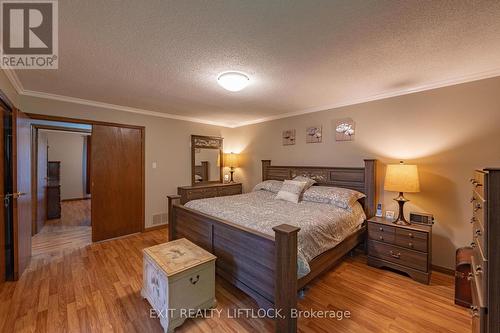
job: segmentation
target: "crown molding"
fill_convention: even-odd
[[[229,127],[227,124],[191,117],[172,114],[131,107],[107,103],[84,99],[41,92],[29,90],[24,90],[22,95],[27,96],[40,98],[60,101],[64,102],[96,107],[132,113],[157,117],[192,122],[225,127]]]
[[[24,90],[23,86],[17,75],[13,69],[8,69],[6,67],[3,71],[10,82],[18,94],[21,95],[23,94]]]
[[[234,128],[256,124],[270,121],[322,111],[326,111],[342,107],[350,106],[384,99],[416,93],[451,86],[486,79],[500,76],[500,68],[493,70],[464,76],[457,78],[439,81],[407,89],[403,89],[388,91],[367,97],[364,97],[334,104],[327,105],[291,112],[276,115],[240,123],[232,127]]]
[[[323,111],[359,104],[410,94],[431,90],[494,77],[500,76],[500,68],[487,71],[463,76],[456,78],[439,81],[407,89],[403,89],[388,91],[374,95],[337,103],[290,112],[229,125],[225,123],[178,115],[113,104],[84,99],[24,89],[22,84],[14,70],[8,69],[2,69],[19,95],[28,96],[96,107],[157,117],[198,123],[229,128],[236,128],[296,116]]]

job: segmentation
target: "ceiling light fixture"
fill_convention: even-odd
[[[217,81],[220,86],[229,91],[235,92],[240,91],[247,87],[250,82],[250,78],[246,74],[239,72],[232,71],[228,72],[221,73],[218,77]]]

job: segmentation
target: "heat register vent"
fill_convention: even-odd
[[[153,215],[153,219],[152,224],[155,225],[164,224],[168,223],[168,214],[166,213],[158,213],[160,214],[155,214]]]

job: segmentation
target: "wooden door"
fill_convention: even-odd
[[[102,125],[93,125],[92,133],[91,158],[91,182],[92,204],[91,208],[92,230],[92,241],[100,241],[142,231],[144,220],[143,211],[144,207],[143,190],[143,131],[138,128],[130,128]]]
[[[37,187],[36,222],[36,229],[35,233],[39,232],[44,225],[47,218],[47,180],[48,175],[47,171],[48,159],[48,147],[47,134],[43,132],[37,131],[37,148],[36,150],[37,154],[36,159],[37,157],[37,174]]]
[[[29,117],[15,108],[12,113],[12,149],[13,191],[12,195],[13,205],[13,234],[14,256],[14,278],[18,279],[27,267],[31,256],[31,229],[32,225],[31,168],[31,134]]]
[[[5,234],[6,227],[5,212],[5,208],[3,200],[5,197],[5,181],[4,177],[5,167],[4,163],[5,151],[4,146],[5,142],[4,137],[5,133],[4,124],[4,117],[9,117],[9,112],[4,108],[0,104],[0,198],[2,199],[0,202],[0,282],[4,282],[6,278],[6,232]]]

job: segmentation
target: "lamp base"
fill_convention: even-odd
[[[406,220],[404,216],[404,204],[409,201],[409,200],[404,197],[403,192],[400,192],[398,197],[394,199],[397,203],[398,202],[399,207],[399,211],[398,218],[392,223],[399,225],[411,225],[411,223]]]
[[[234,174],[234,170],[230,170],[230,179],[229,183],[234,183],[233,174]]]

